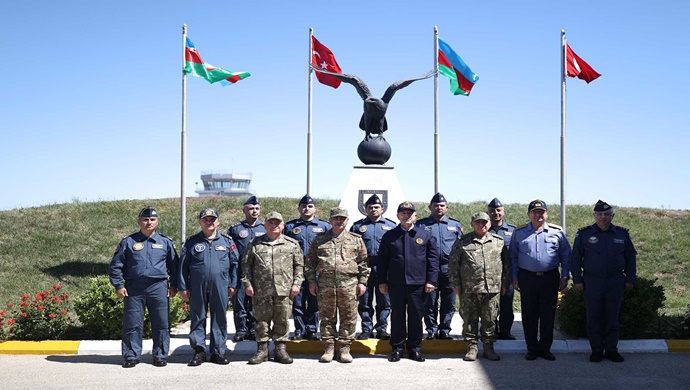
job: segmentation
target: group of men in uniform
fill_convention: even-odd
[[[151,312],[154,366],[165,366],[169,348],[168,298],[178,294],[189,303],[191,320],[189,339],[195,352],[189,366],[202,365],[210,348],[211,362],[226,365],[227,312],[228,298],[232,298],[236,333],[232,341],[257,340],[257,350],[248,363],[257,364],[269,360],[268,342],[273,338],[276,362],[293,363],[285,348],[287,340],[318,340],[317,329],[325,350],[319,361],[352,362],[350,347],[355,338],[357,314],[362,318],[362,329],[357,339],[377,338],[390,341],[392,347],[391,362],[399,361],[406,347],[410,359],[424,362],[420,347],[426,325],[426,339],[452,339],[450,326],[457,297],[463,322],[462,334],[469,345],[464,361],[477,360],[479,340],[483,341],[483,358],[500,360],[492,346],[497,339],[516,339],[512,334],[514,290],[520,291],[527,360],[556,360],[550,351],[558,292],[566,288],[572,266],[574,288],[585,291],[588,332],[592,349],[591,361],[624,361],[617,349],[619,312],[624,290],[630,290],[635,282],[635,250],[627,230],[611,223],[615,209],[600,200],[594,208],[595,224],[578,230],[573,252],[562,228],[547,222],[547,204],[537,199],[528,205],[529,224],[517,227],[506,222],[503,204],[495,197],[487,206],[487,212],[475,212],[471,218],[472,231],[464,235],[462,223],[447,216],[449,206],[443,194],[436,193],[429,203],[430,216],[417,221],[416,206],[406,201],[397,208],[398,224],[382,216],[385,210],[377,194],[365,201],[366,217],[356,221],[348,232],[349,211],[339,207],[331,209],[328,222],[317,218],[315,200],[307,194],[298,203],[299,218],[284,223],[281,213],[271,212],[260,222],[260,204],[254,195],[242,205],[246,219],[232,226],[225,235],[218,230],[220,220],[216,209],[203,209],[198,217],[201,231],[185,240],[179,259],[172,240],[157,232],[158,216],[152,206],[142,209],[137,220],[140,231],[123,239],[112,259],[109,273],[117,294],[125,299],[122,345],[125,368],[134,367],[140,362],[144,310]],[[211,322],[210,347],[205,342],[207,310]],[[295,332],[289,336],[289,314],[293,315]]]

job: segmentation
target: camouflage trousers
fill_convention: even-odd
[[[482,341],[486,343],[493,343],[496,339],[496,328],[495,321],[498,316],[500,301],[500,293],[463,293],[460,297],[460,306],[459,311],[463,321],[463,336],[469,344],[478,344],[480,332]],[[479,321],[481,318],[481,330],[479,327]]]
[[[358,299],[356,293],[357,280],[354,278],[354,284],[340,287],[319,285],[318,295],[319,309],[321,319],[320,328],[322,341],[327,344],[335,342],[336,334],[339,341],[349,344],[354,340],[355,336],[358,311]],[[338,316],[340,320],[340,329],[336,331]]]
[[[268,342],[271,338],[275,341],[289,341],[289,319],[292,308],[292,299],[287,296],[267,295],[255,295],[253,298],[254,312],[254,316],[256,320],[255,331],[257,342]]]

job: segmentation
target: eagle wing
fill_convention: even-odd
[[[404,88],[408,86],[412,83],[416,81],[425,79],[435,75],[436,71],[433,70],[423,75],[415,78],[408,79],[404,79],[397,81],[389,86],[382,98],[385,103],[389,103],[392,98],[397,91],[398,90]]]
[[[343,82],[353,85],[363,100],[365,100],[370,97],[372,97],[372,95],[366,84],[358,77],[353,75],[336,73],[328,71],[316,66],[312,65],[311,68],[319,72],[330,75],[334,77]]]

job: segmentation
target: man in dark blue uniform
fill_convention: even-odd
[[[241,222],[236,224],[229,228],[227,233],[233,240],[237,246],[240,260],[245,256],[246,249],[253,238],[265,234],[266,230],[262,222],[258,219],[260,215],[261,206],[256,196],[251,196],[245,202],[243,206],[243,212],[246,219]],[[246,295],[244,288],[241,288],[241,260],[237,270],[237,277],[238,283],[236,287],[236,294],[232,297],[233,311],[233,317],[235,325],[235,334],[233,338],[233,342],[240,342],[246,339],[251,340],[255,340],[255,320],[253,316],[253,311],[252,298]]]
[[[176,294],[178,256],[172,240],[156,231],[159,221],[157,211],[150,206],[140,210],[137,221],[140,231],[122,239],[111,261],[109,268],[110,280],[120,298],[124,298],[124,315],[122,327],[122,353],[124,360],[123,368],[130,368],[139,363],[141,354],[145,312],[147,307],[150,315],[153,343],[153,365],[159,367],[166,366],[169,349],[169,304],[168,299]]]
[[[211,362],[224,365],[230,363],[225,356],[227,333],[227,316],[228,298],[234,295],[237,282],[238,252],[232,238],[218,231],[219,216],[215,209],[205,209],[200,212],[199,221],[201,232],[188,238],[182,249],[178,282],[178,289],[183,300],[191,302],[189,306],[191,319],[189,341],[195,352],[188,366],[197,366],[206,361],[206,349],[205,336],[207,307],[209,310],[211,323],[210,332]]]
[[[447,217],[448,205],[445,197],[440,193],[436,193],[432,198],[428,207],[431,212],[430,216],[415,223],[418,227],[431,233],[434,237],[438,246],[439,258],[439,272],[437,288],[426,296],[424,304],[424,318],[427,334],[427,339],[453,339],[450,335],[452,317],[455,313],[456,294],[449,282],[448,275],[450,251],[457,238],[463,234],[462,224],[457,220]],[[439,310],[439,300],[440,302],[440,313]]]
[[[514,317],[513,307],[514,291],[512,284],[509,284],[505,295],[501,295],[500,299],[499,316],[496,322],[498,339],[509,340],[513,340],[517,339],[511,333]],[[499,199],[495,198],[487,205],[487,212],[491,220],[490,232],[499,235],[503,238],[506,248],[509,248],[514,230],[517,226],[508,223],[504,220],[505,212],[504,206]]]
[[[385,211],[381,200],[375,193],[365,203],[367,217],[356,221],[349,231],[360,234],[367,248],[368,264],[371,270],[367,284],[367,290],[359,299],[358,311],[361,318],[362,331],[357,338],[361,340],[369,339],[375,329],[377,339],[390,340],[390,335],[387,330],[390,311],[390,299],[388,295],[380,292],[378,286],[377,268],[379,247],[383,234],[397,226],[394,222],[382,216]],[[373,305],[374,295],[376,300],[375,311]],[[376,313],[376,323],[372,320]]]
[[[599,199],[594,208],[595,224],[579,229],[575,238],[572,259],[572,272],[574,288],[584,292],[587,318],[587,330],[592,351],[590,361],[599,362],[604,358],[617,362],[623,362],[624,358],[619,354],[617,346],[620,334],[619,329],[619,317],[624,291],[632,290],[636,281],[636,252],[627,229],[611,224],[615,214],[614,208]]]
[[[415,226],[416,215],[415,206],[409,202],[403,202],[398,206],[397,213],[400,224],[383,235],[379,250],[379,262],[378,266],[379,290],[385,294],[389,293],[391,302],[391,345],[393,351],[389,358],[392,363],[400,360],[404,347],[407,348],[409,359],[422,362],[426,360],[420,352],[423,330],[422,326],[423,304],[426,295],[432,292],[436,287],[439,272],[438,247],[435,239],[431,233]]]
[[[300,201],[298,205],[298,210],[300,214],[300,218],[289,221],[285,224],[284,233],[285,235],[298,241],[302,250],[305,255],[307,254],[312,241],[317,234],[323,233],[332,228],[328,222],[315,217],[317,209],[313,198],[307,194]],[[291,339],[296,340],[304,339],[309,340],[318,340],[317,333],[319,323],[318,302],[317,297],[309,293],[309,283],[305,280],[302,284],[299,294],[294,298],[292,311],[295,328],[295,332]]]
[[[546,202],[534,199],[528,206],[528,215],[531,222],[514,230],[509,251],[513,268],[513,287],[521,292],[521,303],[523,327],[527,349],[526,360],[534,360],[539,356],[550,361],[556,360],[550,349],[553,342],[553,330],[559,291],[566,288],[570,273],[571,247],[564,232],[560,226],[547,223],[548,214]]]

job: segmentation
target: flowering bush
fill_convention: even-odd
[[[52,288],[34,295],[26,294],[21,295],[19,303],[8,302],[6,309],[0,311],[0,337],[5,339],[34,340],[59,339],[66,331],[73,321],[69,316],[70,302],[70,295],[66,292],[61,292],[62,286],[56,283]]]

